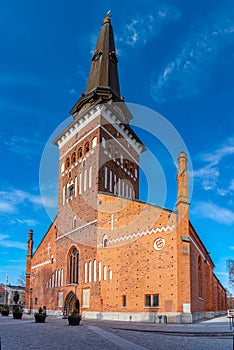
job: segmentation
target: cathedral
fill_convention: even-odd
[[[129,124],[133,116],[121,96],[118,73],[118,60],[116,54],[113,30],[109,15],[102,24],[93,57],[85,92],[70,111],[73,121],[54,139],[54,145],[59,148],[58,191],[58,211],[56,217],[33,254],[33,231],[29,230],[26,269],[26,308],[30,313],[45,305],[49,315],[69,314],[75,307],[79,308],[83,318],[130,321],[158,322],[163,320],[169,323],[191,323],[198,319],[214,317],[226,310],[226,291],[213,272],[214,264],[209,254],[190,221],[189,210],[187,158],[183,149],[178,156],[177,189],[176,210],[171,210],[139,200],[139,177],[140,155],[147,149]]]

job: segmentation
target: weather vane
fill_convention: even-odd
[[[111,10],[108,10],[106,14],[106,16],[104,20],[104,23],[106,23],[110,22],[110,18],[112,17]]]

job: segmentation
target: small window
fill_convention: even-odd
[[[81,146],[78,150],[78,159],[82,158],[82,148]]]
[[[64,163],[62,163],[61,166],[61,173],[65,172],[64,171]]]
[[[151,305],[151,295],[146,295],[145,298],[145,305],[146,307],[150,307]]]
[[[105,175],[104,180],[104,186],[106,190],[107,187],[107,183],[108,179],[107,181],[108,170],[106,166],[104,172],[105,173],[104,177]]]
[[[103,237],[103,247],[107,247],[108,245],[108,237],[109,236],[105,235]]]
[[[67,189],[67,197],[69,197],[73,196],[74,192],[74,184],[73,184],[69,185],[69,187]]]
[[[92,148],[95,148],[97,145],[97,136],[95,136],[92,140]]]
[[[159,300],[158,295],[153,295],[152,302],[153,302],[152,305],[154,307],[158,307],[159,305],[159,301],[158,303]]]
[[[77,221],[76,216],[74,216],[73,221],[73,229],[76,229]]]
[[[76,154],[75,152],[72,154],[71,161],[73,163],[77,162],[76,161]]]
[[[103,148],[106,148],[106,138],[104,137],[102,137],[102,144]]]
[[[158,307],[159,305],[159,295],[157,294],[147,294],[149,295],[145,295],[145,307]]]
[[[120,158],[120,163],[123,164],[123,155],[121,153]]]
[[[66,169],[70,167],[70,158],[67,158],[66,161]]]
[[[135,169],[135,178],[137,178],[138,172],[137,174],[137,169]]]
[[[38,298],[35,298],[35,305],[38,305]]]
[[[85,153],[89,152],[89,142],[86,142],[85,147]]]
[[[126,295],[123,295],[122,298],[122,307],[126,307],[126,302],[127,298],[126,300]]]

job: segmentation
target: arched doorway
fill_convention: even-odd
[[[70,291],[67,295],[64,302],[64,310],[68,311],[67,312],[67,313],[71,313],[74,309],[78,309],[78,312],[80,312],[80,304],[79,300],[76,295],[73,291]]]

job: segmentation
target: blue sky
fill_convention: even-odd
[[[0,113],[1,119],[0,142],[1,161],[0,184],[0,281],[5,282],[5,274],[9,273],[9,283],[14,284],[25,267],[27,230],[34,229],[35,248],[51,223],[41,199],[39,177],[42,152],[51,135],[61,123],[69,117],[69,111],[85,88],[90,66],[91,57],[105,12],[110,8],[113,14],[112,21],[115,34],[119,65],[121,92],[127,102],[141,105],[158,112],[172,124],[185,143],[192,161],[194,172],[194,187],[191,206],[191,221],[209,251],[216,266],[215,273],[227,288],[227,274],[225,261],[229,258],[234,258],[234,110],[233,102],[234,90],[234,7],[232,1],[171,0],[165,1],[146,0],[122,1],[92,0],[85,2],[57,0],[46,1],[10,0],[0,4],[0,37],[1,41],[0,64]],[[176,167],[166,158],[165,146],[139,129],[140,136],[155,155],[166,178],[167,186],[166,205],[173,208],[176,194]],[[44,199],[51,217],[56,211],[56,174],[51,187]],[[150,197],[151,202],[158,203],[156,191],[155,198]],[[140,194],[145,199],[145,186]],[[146,115],[141,120],[147,124]]]

